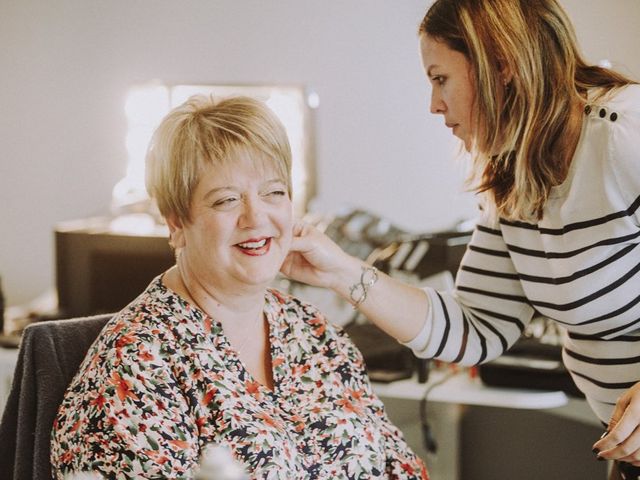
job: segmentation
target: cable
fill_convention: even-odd
[[[461,370],[452,370],[445,375],[439,380],[429,385],[420,401],[420,417],[423,439],[423,443],[428,452],[434,454],[437,452],[437,442],[434,436],[430,425],[427,418],[427,399],[430,392],[436,387],[441,385],[460,373],[461,373]]]

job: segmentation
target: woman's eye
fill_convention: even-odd
[[[239,199],[238,197],[227,197],[222,199],[215,201],[213,205],[215,207],[222,207],[234,205]]]
[[[266,198],[277,199],[281,197],[287,196],[288,194],[287,190],[282,188],[276,188],[274,189],[265,191],[262,195]]]
[[[433,76],[432,78],[432,82],[439,85],[443,85],[445,83],[446,79],[444,76],[439,76]]]

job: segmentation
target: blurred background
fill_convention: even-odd
[[[410,232],[439,231],[475,214],[474,196],[464,191],[464,158],[441,118],[428,113],[429,91],[419,59],[416,29],[430,1],[420,0],[365,0],[335,1],[279,0],[271,3],[258,0],[134,0],[91,1],[83,0],[0,0],[0,150],[0,275],[7,305],[25,304],[55,286],[54,227],[61,222],[111,213],[113,187],[127,174],[127,122],[124,104],[133,87],[155,81],[166,84],[257,84],[301,86],[316,99],[312,119],[315,196],[308,205],[309,210],[321,213],[334,212],[347,206],[363,208]],[[562,0],[574,23],[586,57],[593,62],[606,60],[624,72],[640,78],[639,46],[640,3],[636,0],[585,1]]]

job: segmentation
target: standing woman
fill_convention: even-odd
[[[481,215],[459,271],[453,293],[415,288],[373,271],[368,265],[347,255],[315,229],[300,224],[283,272],[297,279],[330,288],[353,303],[375,323],[423,357],[470,365],[488,361],[504,353],[517,339],[536,313],[554,320],[568,331],[562,358],[599,419],[608,425],[607,434],[593,446],[600,458],[620,460],[622,470],[634,470],[633,465],[640,466],[640,160],[640,85],[618,73],[586,63],[581,57],[570,21],[556,0],[437,0],[429,9],[418,31],[425,72],[432,87],[431,113],[443,115],[446,126],[463,141],[472,158],[472,186],[481,199]]]

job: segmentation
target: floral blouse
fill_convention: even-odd
[[[267,290],[264,309],[269,326],[274,387],[272,391],[253,379],[223,333],[221,324],[165,287],[158,276],[141,295],[105,326],[69,387],[53,424],[51,458],[55,478],[60,479],[69,471],[95,471],[110,479],[157,478],[192,478],[203,447],[211,443],[229,445],[235,457],[255,479],[428,479],[425,467],[406,444],[400,431],[389,421],[380,400],[375,396],[364,370],[362,356],[343,332],[326,322],[317,309],[297,299],[274,290]]]

